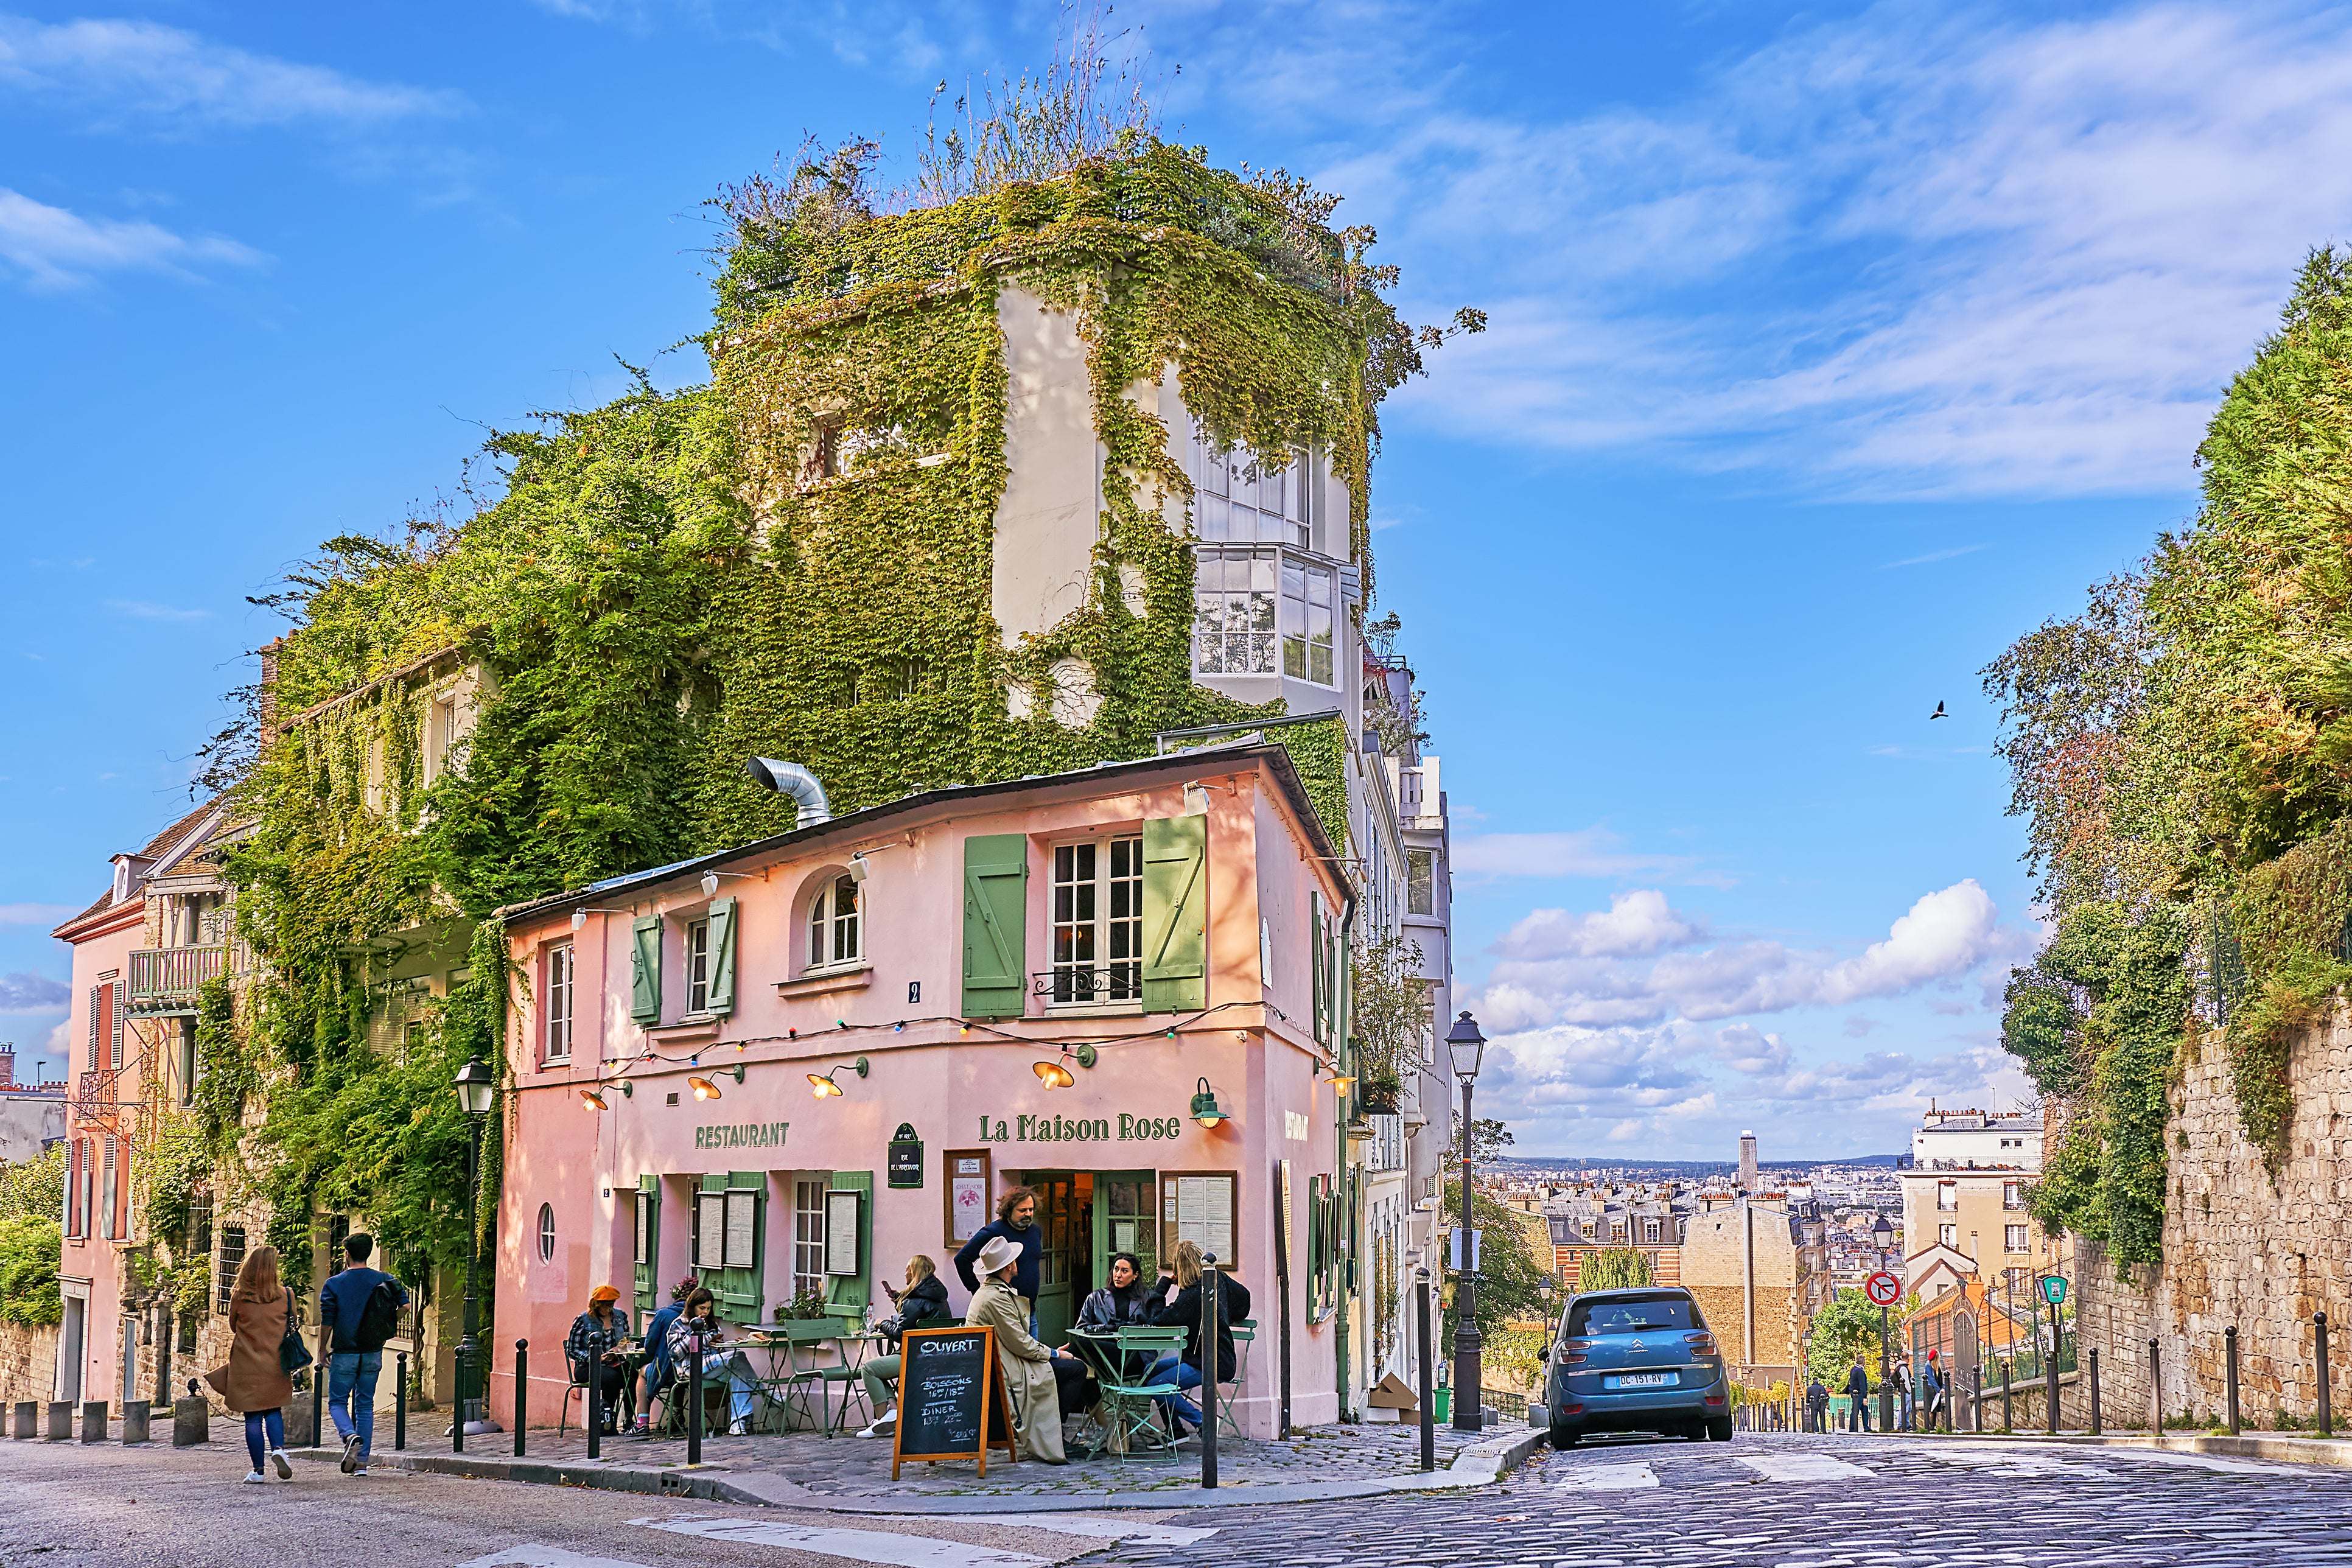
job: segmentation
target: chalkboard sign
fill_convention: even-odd
[[[982,1326],[909,1331],[902,1336],[898,1420],[894,1438],[892,1478],[896,1480],[901,1462],[974,1459],[983,1479],[989,1449],[1003,1447],[1008,1462],[1016,1458],[1008,1394],[992,1328]]]

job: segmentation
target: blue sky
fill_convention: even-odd
[[[1724,1158],[1750,1126],[1769,1155],[1892,1151],[1926,1100],[2013,1102],[2024,1086],[1998,1054],[1998,986],[2036,932],[1977,668],[2193,511],[2192,445],[2221,389],[2271,322],[2304,250],[2343,236],[2352,202],[2352,18],[2341,10],[2252,5],[1492,5],[1349,0],[1251,6],[1169,0],[1119,7],[1163,79],[1167,130],[1226,162],[1286,166],[1349,196],[1341,217],[1377,225],[1416,320],[1477,304],[1494,322],[1391,404],[1374,497],[1384,605],[1402,615],[1457,818],[1460,985],[1497,1039],[1483,1105],[1507,1107],[1525,1149]],[[1047,5],[494,3],[464,6],[26,6],[0,15],[0,389],[5,746],[0,754],[0,1036],[37,1051],[58,1026],[67,956],[46,928],[103,886],[105,861],[183,810],[190,755],[275,623],[243,602],[320,539],[458,500],[463,462],[489,428],[618,391],[616,354],[682,384],[701,366],[674,345],[705,319],[704,197],[814,134],[876,133],[903,151],[932,87],[1042,62],[1057,16]]]

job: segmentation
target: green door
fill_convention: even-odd
[[[1085,1241],[1078,1235],[1078,1198],[1075,1176],[1069,1172],[1032,1172],[1026,1180],[1039,1194],[1037,1221],[1045,1232],[1040,1266],[1038,1296],[1034,1303],[1037,1336],[1045,1345],[1059,1345],[1075,1321],[1078,1302],[1073,1299],[1074,1253]]]
[[[1093,1225],[1093,1279],[1097,1286],[1108,1285],[1111,1257],[1121,1251],[1136,1254],[1147,1284],[1156,1276],[1157,1265],[1155,1195],[1159,1187],[1156,1170],[1097,1172],[1094,1178]]]

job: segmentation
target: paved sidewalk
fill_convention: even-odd
[[[1191,1507],[1211,1502],[1287,1502],[1376,1497],[1404,1489],[1485,1485],[1525,1459],[1543,1436],[1528,1428],[1502,1426],[1474,1435],[1437,1429],[1437,1472],[1419,1471],[1419,1427],[1366,1424],[1303,1429],[1284,1442],[1220,1442],[1218,1491],[1202,1491],[1198,1448],[1181,1449],[1179,1461],[1083,1459],[1064,1467],[992,1460],[985,1479],[970,1461],[906,1464],[893,1482],[888,1442],[804,1434],[706,1438],[701,1467],[688,1468],[683,1439],[606,1438],[600,1460],[589,1461],[584,1436],[535,1430],[527,1435],[525,1457],[514,1458],[510,1434],[469,1437],[465,1455],[452,1455],[445,1439],[374,1456],[373,1466],[864,1513],[981,1513],[1055,1507]],[[319,1462],[340,1458],[334,1449],[305,1451]]]

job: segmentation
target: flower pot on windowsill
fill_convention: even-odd
[[[1350,1142],[1371,1141],[1377,1134],[1367,1120],[1360,1117],[1349,1122],[1346,1127],[1346,1135]]]

